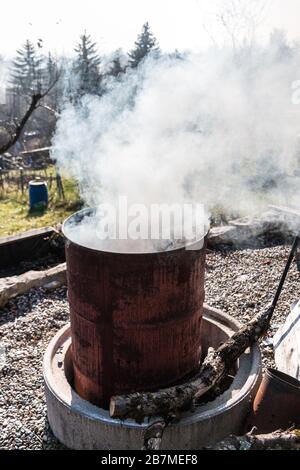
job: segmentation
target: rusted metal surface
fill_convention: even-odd
[[[195,371],[199,363],[201,351],[200,333],[204,296],[204,279],[205,247],[194,251],[182,248],[170,251],[132,254],[124,253],[111,253],[89,249],[67,240],[66,247],[68,294],[70,306],[75,389],[82,397],[95,404],[107,406],[111,395],[144,390],[153,390],[176,383]]]
[[[249,420],[249,427],[256,426],[259,433],[268,433],[280,429],[285,430],[294,425],[300,426],[300,382],[294,378],[277,370],[272,369],[268,369],[265,374],[253,404],[253,412]]]

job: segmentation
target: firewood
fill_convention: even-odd
[[[266,333],[273,311],[273,307],[269,307],[264,312],[259,314],[252,320],[238,331],[222,345],[218,349],[210,348],[206,357],[203,362],[197,375],[190,381],[186,383],[168,388],[152,393],[147,392],[143,393],[134,393],[127,395],[112,397],[110,403],[110,417],[122,419],[131,418],[141,421],[146,417],[151,417],[155,416],[166,417],[175,412],[181,411],[191,408],[194,402],[214,387],[224,376],[228,372],[235,362],[245,351],[250,346]]]
[[[0,279],[0,309],[4,307],[10,300],[29,291],[30,289],[42,287],[50,290],[66,284],[66,263],[61,263],[61,264],[43,271],[36,271],[32,270],[20,275]]]
[[[244,436],[230,436],[222,441],[213,446],[206,447],[202,450],[278,450],[300,450],[300,430],[293,430],[283,431],[279,430],[269,434],[257,435],[250,433]]]

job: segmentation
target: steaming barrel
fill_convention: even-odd
[[[41,206],[47,207],[48,203],[48,194],[47,183],[44,181],[40,181],[34,180],[29,182],[29,202],[30,208],[31,210]]]
[[[196,250],[176,249],[169,251],[149,253],[121,253],[100,251],[82,246],[69,239],[67,227],[73,224],[79,214],[75,214],[64,223],[64,232],[67,238],[66,245],[68,292],[71,318],[72,352],[74,371],[74,387],[81,397],[97,405],[107,406],[112,395],[145,390],[154,390],[174,384],[194,372],[198,367],[201,353],[200,332],[204,298],[204,278],[205,246]]]

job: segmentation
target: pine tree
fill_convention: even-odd
[[[284,30],[278,29],[274,29],[271,34],[270,36],[270,40],[269,45],[270,43],[271,52],[273,56],[276,60],[287,60],[291,58],[293,53],[292,47],[289,45],[286,32]]]
[[[62,97],[63,93],[62,85],[61,80],[57,80],[62,70],[58,65],[57,60],[53,57],[51,53],[49,52],[43,72],[43,77],[44,89],[46,90],[51,86],[51,91],[46,96],[45,100],[48,105],[56,111],[59,107],[59,102]]]
[[[143,25],[141,34],[139,34],[136,42],[135,43],[135,48],[129,52],[129,64],[132,68],[136,68],[140,63],[150,52],[158,56],[159,49],[156,38],[153,35],[150,29],[149,23],[147,22]]]
[[[17,50],[17,54],[15,59],[12,63],[12,66],[10,76],[11,91],[19,94],[30,95],[41,90],[42,82],[41,70],[42,66],[42,60],[37,53],[33,44],[28,39],[21,49]]]
[[[82,96],[86,94],[101,94],[101,76],[99,68],[101,61],[96,49],[96,44],[92,42],[90,35],[85,32],[80,38],[80,41],[75,50],[77,57],[74,64],[74,70],[78,78],[78,82],[77,91],[79,96]]]
[[[58,73],[58,68],[57,63],[50,52],[49,53],[47,59],[45,74],[45,83],[46,87],[49,87],[56,80]]]
[[[111,64],[109,71],[107,73],[108,76],[112,76],[113,77],[118,78],[123,74],[126,72],[126,66],[124,65],[123,54],[121,49],[119,49],[115,51]]]

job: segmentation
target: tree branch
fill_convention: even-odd
[[[30,105],[28,109],[20,122],[17,126],[14,133],[9,140],[4,146],[0,147],[0,154],[7,152],[18,140],[19,139],[26,124],[29,119],[35,110],[39,101],[42,99],[42,95],[38,93],[32,96]]]
[[[269,307],[266,311],[257,315],[254,319],[244,326],[223,344],[218,349],[210,348],[206,357],[203,362],[197,375],[194,379],[186,383],[165,389],[152,393],[147,392],[143,393],[134,393],[127,395],[112,397],[110,403],[110,417],[123,419],[132,418],[141,421],[145,417],[151,417],[156,416],[169,417],[171,413],[188,409],[192,406],[195,400],[197,400],[216,385],[245,350],[265,334],[268,328],[270,319],[273,312],[273,307]]]
[[[30,104],[26,112],[21,120],[17,125],[14,132],[11,135],[11,137],[6,144],[0,147],[0,155],[8,151],[19,139],[21,135],[26,124],[34,112],[37,108],[39,103],[46,95],[50,93],[50,92],[59,80],[60,74],[58,74],[48,88],[42,93],[36,93],[32,95]]]
[[[59,115],[59,113],[54,109],[48,105],[41,103],[40,102],[38,106],[48,111],[56,117],[60,116]]]

